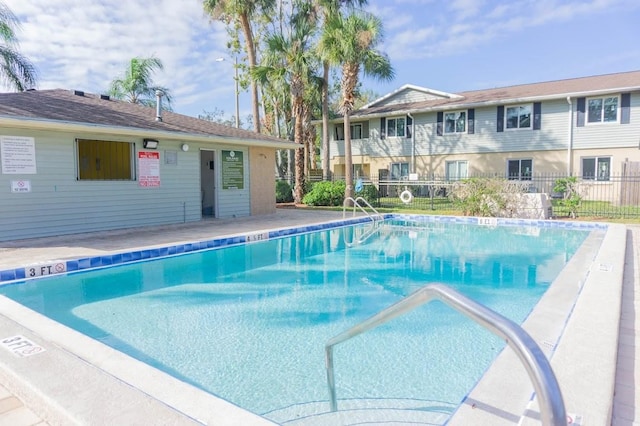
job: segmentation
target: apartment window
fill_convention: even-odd
[[[362,124],[354,124],[350,125],[350,133],[351,139],[362,139]]]
[[[531,121],[532,109],[531,105],[520,105],[516,106],[506,107],[505,117],[506,127],[508,129],[514,129],[531,128]]]
[[[448,112],[444,113],[444,129],[445,133],[462,133],[466,132],[466,111],[458,111],[454,112]]]
[[[409,173],[409,163],[391,163],[391,180],[404,180],[408,179]]]
[[[351,139],[361,139],[364,137],[368,137],[367,134],[368,130],[368,126],[365,128],[362,123],[356,123],[350,125],[350,133]],[[335,126],[335,140],[344,140],[344,124],[340,124]]]
[[[611,97],[591,98],[587,99],[587,123],[597,123],[618,122],[618,108],[619,100],[618,96]]]
[[[405,117],[398,117],[396,118],[390,118],[386,119],[386,135],[390,137],[405,137],[405,127],[406,129]]]
[[[608,181],[610,180],[610,171],[611,157],[589,157],[587,158],[582,158],[582,178],[587,180]]]
[[[76,141],[77,148],[78,174],[78,180],[133,180],[133,156],[134,144],[127,142],[122,142],[78,139]]]
[[[513,180],[532,180],[532,159],[516,159],[514,160],[508,160],[507,171],[508,179]]]
[[[363,164],[354,164],[353,163],[352,168],[353,177],[357,179],[357,178],[361,178],[365,177],[364,166]]]
[[[446,161],[446,180],[455,180],[466,179],[468,176],[468,161]]]

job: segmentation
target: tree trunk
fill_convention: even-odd
[[[329,119],[328,96],[329,70],[329,63],[325,61],[323,64],[323,73],[322,96],[322,160],[323,180],[330,180],[331,171],[330,168],[330,154],[329,131]]]
[[[292,104],[292,108],[294,116],[294,142],[299,145],[295,150],[295,185],[294,198],[296,203],[301,203],[304,195],[305,158],[304,128],[303,123],[304,119],[303,114],[303,100],[302,96],[303,90],[303,86],[300,79],[293,76],[291,82]]]
[[[351,197],[352,199],[354,195],[353,180],[352,153],[351,147],[350,122],[350,112],[347,111],[344,115],[344,143],[345,145],[344,149],[345,155],[345,182],[346,186],[345,191],[345,199]],[[349,202],[349,207],[351,204]]]
[[[248,61],[250,69],[254,68],[256,65],[256,54],[252,31],[247,13],[241,13],[239,17],[245,40]],[[254,131],[260,134],[260,120],[259,105],[258,86],[256,81],[252,77],[251,82],[252,106],[254,124]]]

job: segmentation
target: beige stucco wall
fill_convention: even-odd
[[[533,159],[533,166],[534,174],[566,174],[581,175],[581,161],[582,157],[606,156],[611,157],[612,175],[617,175],[621,173],[621,166],[624,161],[640,161],[640,148],[610,148],[608,149],[591,149],[573,150],[570,156],[567,150],[554,150],[463,154],[452,154],[415,157],[415,171],[422,177],[427,177],[433,175],[443,177],[446,173],[446,161],[468,161],[468,175],[474,175],[491,173],[502,174],[506,173],[508,160],[521,159]],[[369,156],[353,156],[353,164],[363,164],[370,177],[377,178],[379,169],[385,169],[389,170],[392,163],[411,163],[412,159],[408,156],[375,157]],[[344,176],[344,157],[333,157],[332,162],[332,169],[337,176]],[[568,157],[571,157],[571,166],[568,165]]]
[[[626,161],[636,162],[640,162],[640,149],[636,148],[619,148],[617,149],[592,149],[574,150],[572,153],[572,164],[574,175],[580,175],[581,169],[582,158],[587,157],[611,157],[611,175],[618,175],[622,173],[622,163]]]
[[[250,147],[249,152],[250,182],[250,193],[251,215],[270,214],[276,212],[275,189],[275,173],[274,169],[275,161],[275,149],[260,147]]]

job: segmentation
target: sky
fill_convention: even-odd
[[[384,41],[378,49],[388,55],[395,72],[394,81],[382,82],[363,78],[363,88],[382,96],[407,84],[453,93],[457,92],[636,70],[640,70],[640,0],[369,0],[366,9],[381,18],[384,26]],[[195,117],[207,111],[222,110],[228,118],[235,113],[235,100],[233,58],[227,50],[227,34],[222,24],[211,20],[203,13],[201,0],[2,0],[22,23],[18,32],[19,50],[38,68],[38,89],[73,89],[93,93],[106,93],[110,82],[121,75],[131,58],[156,56],[164,63],[164,69],[153,75],[154,82],[171,90],[174,111]],[[250,115],[251,109],[249,93],[243,91],[238,98],[241,118]]]

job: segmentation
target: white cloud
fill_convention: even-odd
[[[23,30],[18,34],[21,52],[33,61],[40,72],[39,89],[56,88],[79,89],[91,92],[104,92],[111,80],[121,74],[129,60],[136,56],[156,56],[164,62],[165,70],[153,76],[156,82],[171,89],[174,96],[174,108],[180,112],[189,110],[193,114],[217,107],[231,112],[234,97],[233,67],[230,61],[216,63],[215,58],[227,55],[226,47],[227,35],[222,24],[210,21],[203,13],[201,0],[3,0],[21,21]],[[485,48],[497,39],[526,36],[534,28],[555,23],[567,23],[583,17],[637,13],[640,7],[639,0],[515,0],[508,2],[493,0],[451,0],[447,2],[432,0],[370,0],[367,9],[383,20],[386,37],[383,49],[395,61],[411,61],[414,68],[422,68],[421,59],[449,57]]]
[[[485,1],[479,0],[453,0],[451,3],[451,7],[455,15],[454,18],[456,20],[462,20],[476,16],[480,11]]]
[[[18,35],[21,52],[31,60],[39,70],[40,78],[39,88],[68,88],[100,93],[106,91],[111,80],[120,75],[131,58],[138,56],[155,56],[162,60],[165,69],[154,75],[154,82],[172,89],[177,105],[187,105],[187,99],[204,99],[209,96],[203,88],[216,86],[219,81],[233,81],[228,67],[222,65],[214,60],[226,53],[226,33],[221,23],[211,23],[204,13],[200,1],[106,0],[91,2],[80,0],[4,0],[7,5],[21,20],[21,30]]]
[[[524,0],[505,3],[480,0],[454,0],[449,2],[435,3],[416,12],[403,14],[402,31],[387,38],[385,49],[395,59],[410,59],[459,54],[470,49],[485,45],[498,38],[520,33],[546,24],[567,22],[585,16],[591,16],[618,11],[627,13],[640,8],[640,3],[635,0],[593,0],[589,1],[543,0]],[[394,10],[394,4],[404,4],[404,1],[396,0],[391,4],[386,4],[385,8]]]

